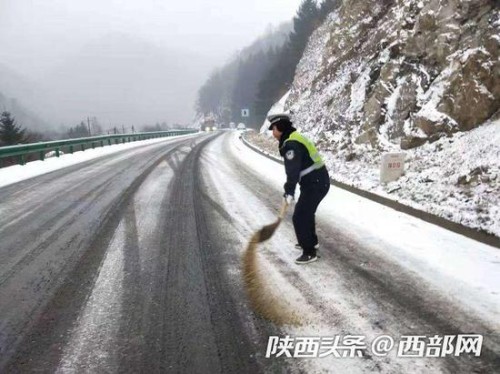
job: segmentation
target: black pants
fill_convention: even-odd
[[[329,191],[330,185],[329,177],[325,167],[314,172],[306,176],[301,182],[301,193],[294,210],[293,221],[295,232],[297,237],[298,243],[302,248],[305,254],[310,255],[315,255],[317,251],[313,248],[319,242],[316,234],[315,219],[315,214],[319,204]]]

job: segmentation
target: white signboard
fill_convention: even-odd
[[[249,117],[250,111],[249,109],[242,109],[241,112],[241,116],[244,117]]]
[[[387,153],[382,156],[380,171],[380,182],[385,183],[397,180],[404,172],[404,165],[405,153]]]

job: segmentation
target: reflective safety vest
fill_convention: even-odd
[[[300,178],[306,175],[315,170],[319,169],[325,165],[321,157],[314,144],[308,139],[294,130],[290,135],[288,139],[286,139],[283,145],[288,141],[293,140],[291,141],[296,141],[304,145],[308,152],[309,156],[312,160],[313,164],[300,172]]]

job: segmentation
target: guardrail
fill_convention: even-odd
[[[0,166],[4,166],[3,164],[6,158],[16,158],[18,164],[25,165],[28,158],[32,158],[32,156],[38,154],[38,159],[43,161],[46,157],[46,153],[54,151],[57,158],[62,153],[68,153],[72,154],[76,151],[99,147],[104,147],[105,145],[120,144],[128,142],[181,135],[199,132],[196,130],[173,130],[171,131],[165,131],[127,134],[99,136],[93,137],[79,138],[67,140],[43,142],[0,147]]]

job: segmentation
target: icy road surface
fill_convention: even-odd
[[[302,318],[302,326],[276,326],[255,316],[247,303],[241,279],[241,256],[252,233],[275,218],[280,205],[284,172],[282,166],[255,153],[243,145],[234,131],[160,141],[111,154],[0,188],[0,373],[139,373],[256,373],[261,372],[404,373],[488,373],[500,370],[500,251],[446,231],[334,188],[320,207],[317,217],[322,257],[318,262],[302,267],[292,262],[299,254],[294,248],[295,239],[289,215],[272,239],[259,247],[259,265],[271,290]],[[467,334],[484,335],[481,357],[468,354],[443,358],[400,358],[396,350],[384,358],[373,355],[368,347],[362,358],[265,358],[269,336],[316,337],[363,335],[368,346],[379,335],[389,335],[398,341],[402,335],[435,336]]]

